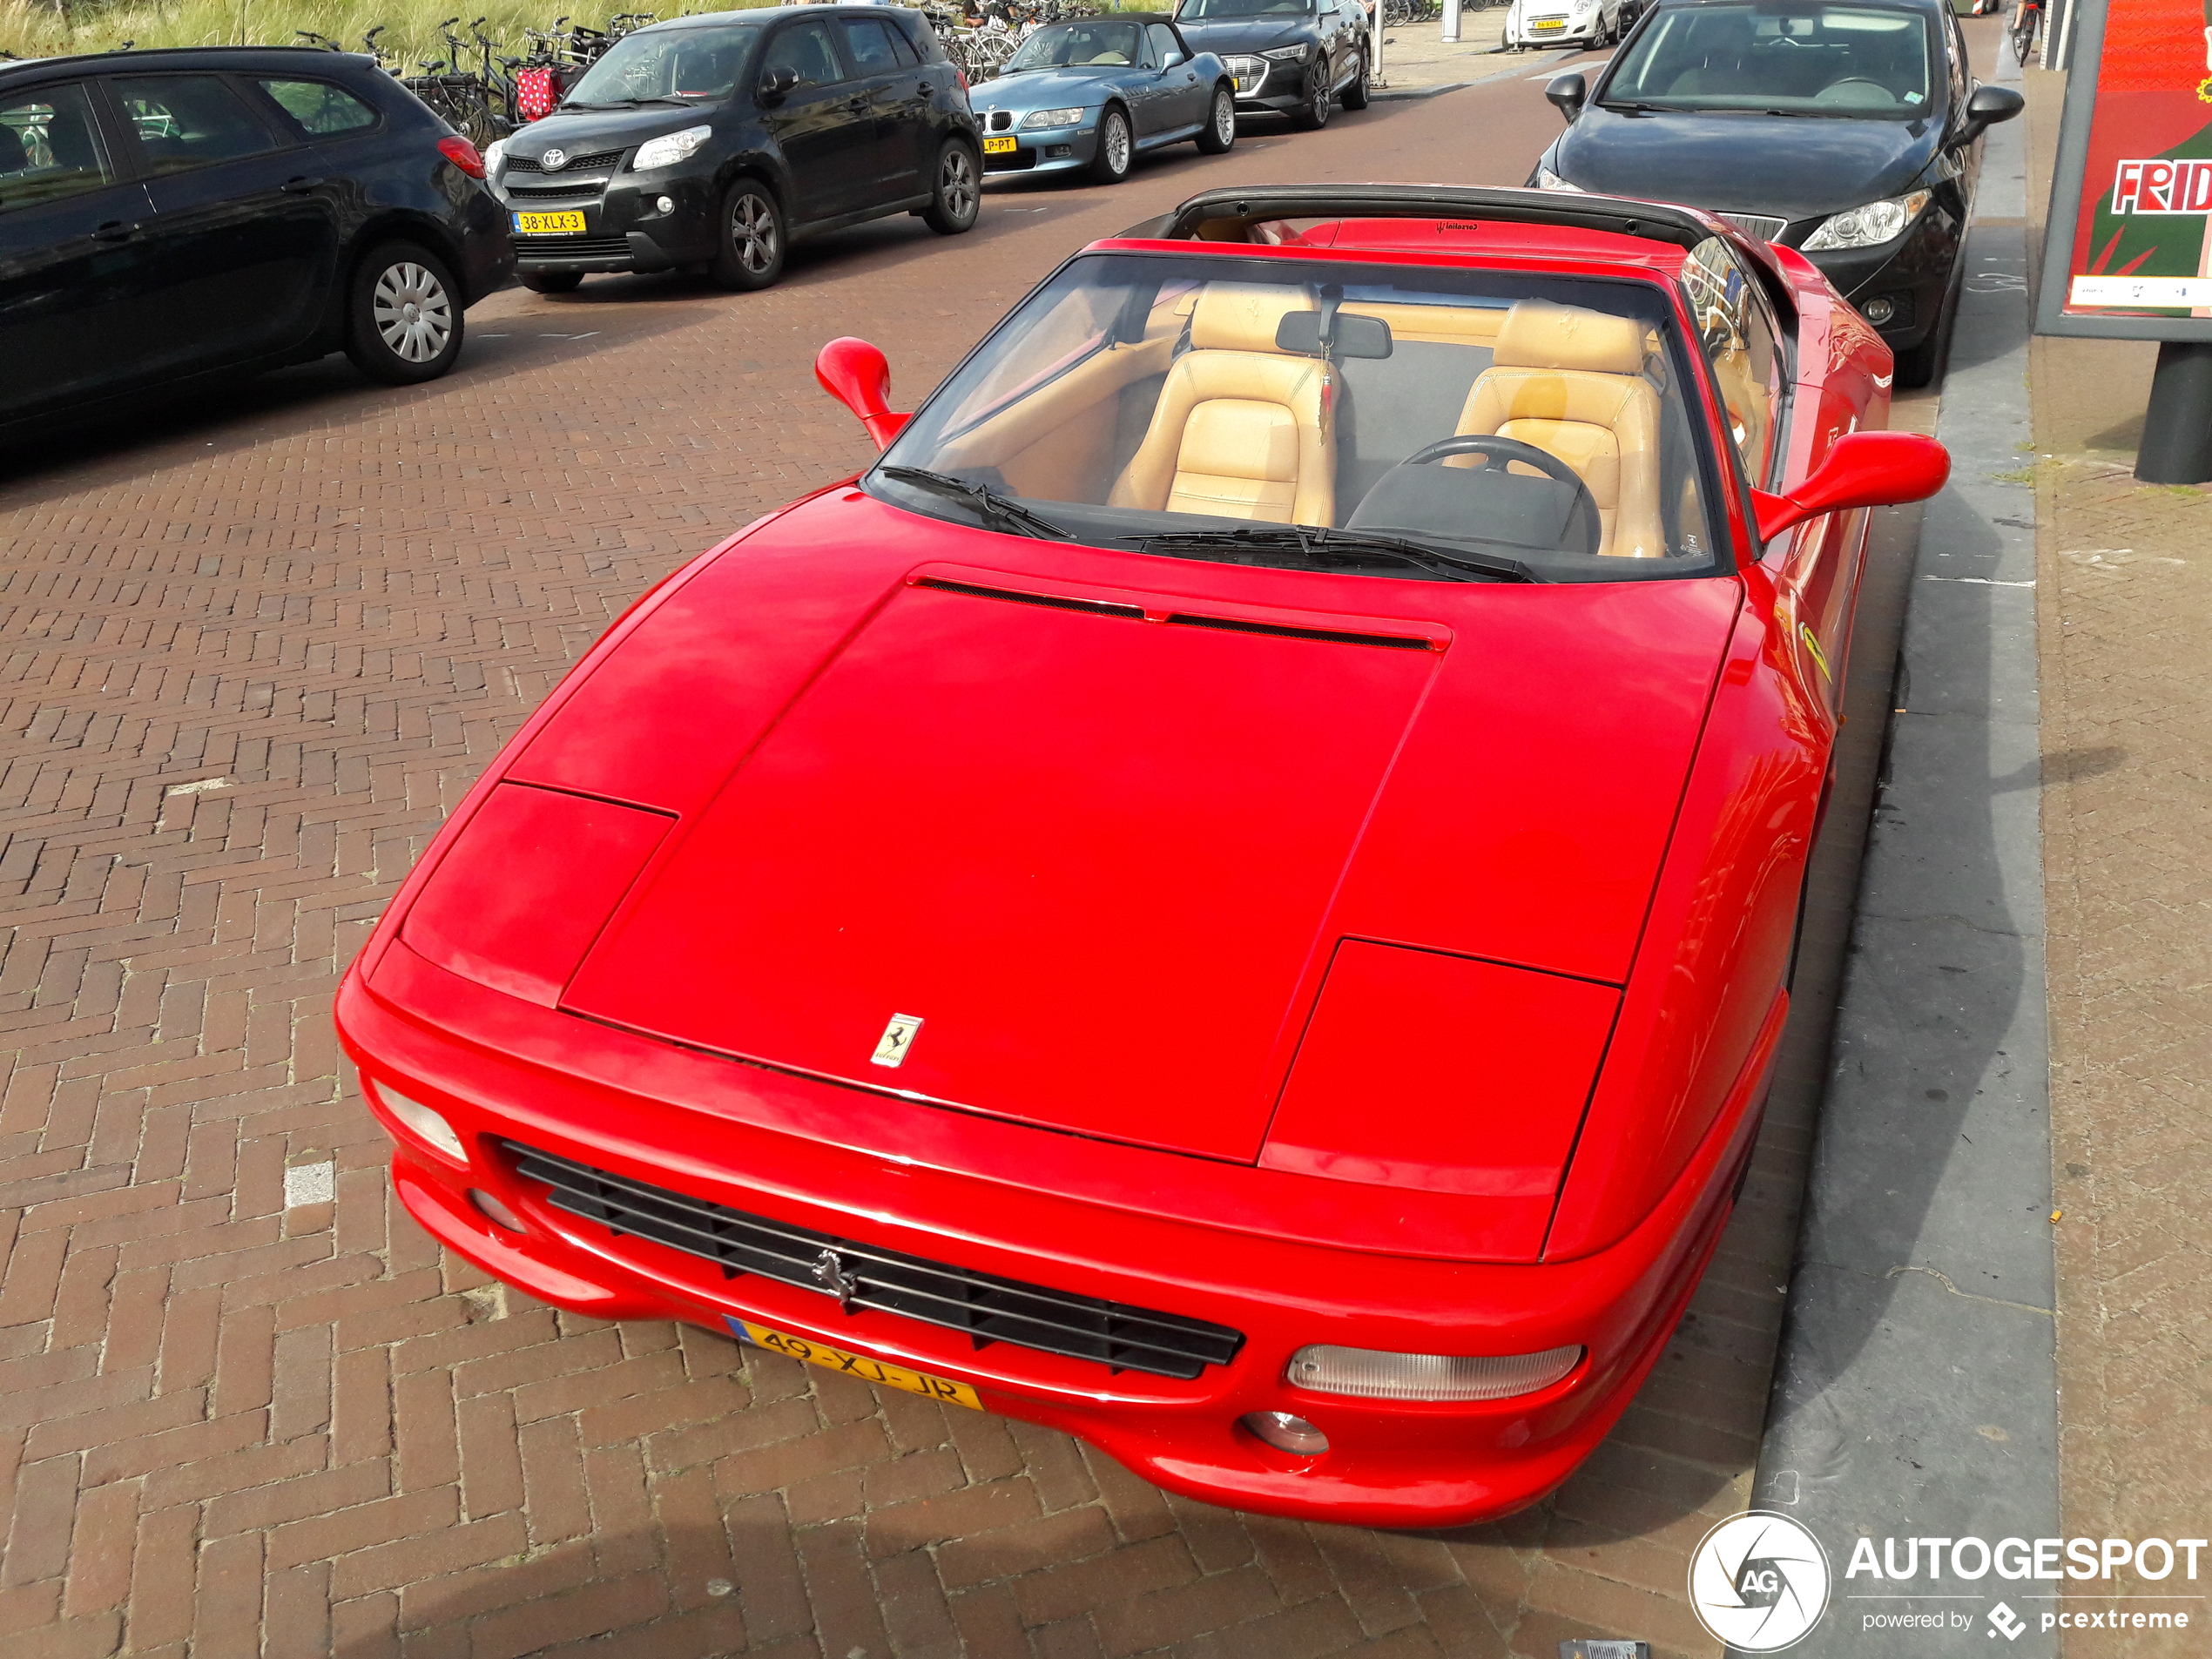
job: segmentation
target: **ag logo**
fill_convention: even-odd
[[[1752,1511],[1724,1521],[1708,1533],[1693,1555],[1688,1579],[1693,1608],[1710,1635],[1730,1647],[1747,1653],[1772,1653],[1793,1645],[1811,1629],[1825,1608],[1831,1590],[1831,1571],[1824,1552],[1812,1534],[1792,1519],[1769,1512]]]

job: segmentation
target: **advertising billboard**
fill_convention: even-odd
[[[2212,341],[2212,0],[2081,0],[2054,176],[2037,327],[2040,333],[2164,341]]]

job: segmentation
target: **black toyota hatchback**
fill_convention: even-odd
[[[1897,353],[1900,384],[1926,386],[1940,369],[1964,276],[1963,240],[1978,181],[1985,130],[2019,113],[2023,99],[2010,88],[1978,85],[1970,72],[1964,40],[1947,0],[1663,0],[1642,19],[1587,95],[1581,75],[1561,75],[1547,90],[1571,122],[1528,181],[1548,188],[1658,198],[1719,211],[1748,233],[1802,252],[1850,299]]]
[[[220,48],[123,52],[0,64],[0,430],[84,415],[202,374],[256,371],[344,349],[368,374],[389,382],[424,381],[447,371],[461,352],[463,310],[505,282],[514,260],[505,215],[484,186],[479,154],[370,60],[302,48]]]
[[[724,287],[752,290],[778,280],[791,241],[895,212],[913,212],[947,235],[971,228],[980,208],[981,146],[965,82],[919,12],[887,7],[811,7],[695,15],[647,27],[622,38],[574,85],[555,113],[491,147],[488,158],[493,185],[513,216],[522,282],[540,293],[572,289],[587,273],[704,267]]]

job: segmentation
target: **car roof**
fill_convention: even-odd
[[[78,73],[90,70],[106,71],[145,66],[276,67],[300,68],[318,61],[327,68],[341,61],[357,66],[373,62],[367,55],[296,45],[216,45],[118,50],[23,60],[0,60],[0,84],[25,77],[26,71],[43,74],[62,67]]]
[[[913,7],[860,3],[842,5],[831,4],[772,5],[744,10],[691,14],[644,25],[631,33],[663,32],[710,26],[760,26],[798,10],[808,15],[879,16],[886,10],[914,10]]]
[[[1664,9],[1730,4],[1753,5],[1763,13],[1781,16],[1813,13],[1829,3],[1911,10],[1927,13],[1948,10],[1948,0],[1656,0],[1657,7]]]

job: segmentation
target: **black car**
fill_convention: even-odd
[[[1965,273],[1961,248],[1980,166],[1983,132],[2023,107],[2018,92],[1974,82],[1948,0],[1660,0],[1587,91],[1581,75],[1560,76],[1547,91],[1570,121],[1529,182],[1550,188],[1660,198],[1719,211],[1749,234],[1803,252],[1855,305],[1897,353],[1899,384],[1926,386],[1940,368]]]
[[[135,51],[0,64],[0,428],[83,412],[198,374],[260,370],[344,349],[368,375],[397,384],[429,380],[450,368],[462,347],[463,310],[504,283],[515,260],[504,214],[485,187],[478,152],[368,59],[293,47]]]
[[[491,183],[513,215],[522,282],[539,293],[571,290],[586,273],[704,266],[726,287],[759,289],[779,278],[791,241],[895,212],[913,212],[948,235],[970,229],[980,210],[981,144],[964,82],[920,13],[894,7],[807,7],[696,15],[644,28],[618,40],[570,91],[556,112],[490,148]]]
[[[1368,106],[1372,48],[1363,0],[1184,0],[1174,13],[1175,24],[1193,51],[1216,53],[1234,77],[1239,111],[1284,113],[1310,130],[1326,125],[1335,101],[1350,111]]]

